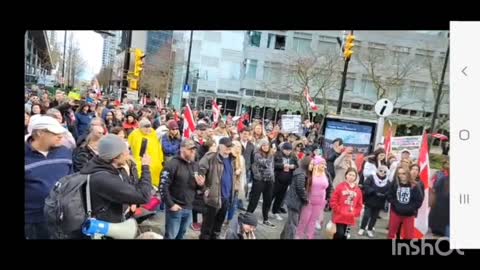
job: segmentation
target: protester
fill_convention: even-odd
[[[261,194],[263,201],[262,206],[263,224],[273,228],[276,226],[269,221],[268,214],[269,213],[272,200],[274,177],[274,154],[267,139],[266,139],[259,142],[260,147],[255,154],[253,163],[252,164],[253,178],[254,176],[250,200],[247,211],[253,213],[257,206]]]
[[[126,115],[126,120],[123,124],[123,128],[127,131],[127,136],[130,135],[131,132],[139,127],[136,114],[132,112],[128,112]]]
[[[101,127],[101,129],[105,132],[103,132],[105,136],[107,134],[107,130],[104,122],[102,118],[96,117],[92,119],[88,128],[90,129],[92,126],[96,126]],[[89,133],[90,132],[87,132],[80,136],[79,136],[77,140],[76,139],[77,145],[78,146],[79,146],[84,143]]]
[[[248,127],[241,131],[240,138],[240,142],[242,146],[242,154],[245,160],[246,179],[245,196],[247,198],[249,198],[250,190],[250,188],[252,184],[252,164],[254,160],[255,148],[254,144],[249,140],[251,133],[251,129]]]
[[[233,222],[232,222],[227,230],[225,239],[243,240],[256,239],[255,232],[258,222],[254,214],[246,212],[246,213],[239,214],[237,219]]]
[[[417,164],[413,164],[409,167],[411,179],[416,180],[414,181],[418,184],[423,196],[424,196],[425,186],[420,178],[419,174],[420,172],[420,166]]]
[[[337,138],[333,140],[332,144],[332,148],[327,150],[326,156],[327,166],[327,170],[330,175],[334,179],[336,178],[335,169],[335,160],[339,157],[342,152],[344,148],[343,141],[341,138]]]
[[[70,149],[74,149],[76,147],[76,143],[75,139],[71,133],[72,132],[68,131],[67,126],[60,111],[59,110],[55,108],[50,108],[46,113],[46,115],[55,118],[66,130],[65,134],[64,132],[64,137],[62,141],[62,145],[63,145]]]
[[[351,147],[345,147],[340,156],[335,160],[334,164],[335,170],[335,174],[336,176],[333,181],[333,188],[336,188],[344,179],[343,175],[344,176],[347,169],[352,168],[357,169],[355,162],[353,160],[353,148]]]
[[[76,123],[78,132],[78,136],[80,137],[85,134],[88,133],[88,128],[90,125],[91,120],[92,120],[94,115],[93,114],[90,110],[89,105],[85,103],[79,107],[75,115],[76,119],[77,119]]]
[[[390,239],[394,239],[398,231],[400,224],[405,233],[405,239],[414,239],[414,219],[418,210],[421,206],[423,201],[423,196],[419,187],[411,176],[408,170],[403,167],[398,167],[396,173],[395,178],[390,189],[387,194],[387,199],[391,205],[388,238]]]
[[[142,119],[139,124],[139,128],[132,131],[128,137],[128,143],[131,148],[132,154],[137,164],[139,176],[141,175],[141,158],[140,153],[142,145],[142,141],[145,139],[147,143],[146,150],[145,152],[151,157],[150,171],[152,180],[152,184],[156,187],[158,187],[160,183],[160,174],[163,167],[164,157],[161,145],[157,138],[156,134],[152,128],[150,121],[147,119]]]
[[[209,147],[205,147],[204,145],[208,137],[206,135],[207,125],[203,123],[199,123],[196,127],[195,131],[191,138],[195,142],[197,149],[196,157],[196,161],[199,161],[208,151]]]
[[[90,131],[84,143],[73,151],[73,166],[74,172],[78,172],[92,159],[98,155],[98,145],[101,139],[104,135],[102,127],[98,126],[90,126]]]
[[[329,180],[326,171],[326,161],[321,156],[317,156],[310,162],[307,178],[306,189],[308,196],[308,203],[302,208],[300,218],[296,232],[296,239],[303,239],[305,235],[309,239],[313,239],[315,230],[315,225],[317,220],[322,222],[323,218],[324,209],[330,196],[329,195],[331,188],[331,180]]]
[[[42,115],[46,113],[44,111],[41,104],[39,103],[33,103],[31,107],[31,113],[32,117],[34,115],[40,114]]]
[[[362,193],[357,184],[357,180],[358,174],[356,170],[352,168],[346,170],[345,181],[337,186],[330,201],[330,205],[332,209],[332,218],[333,222],[336,226],[336,232],[333,238],[336,239],[347,239],[346,235],[348,226],[353,226],[360,215],[363,205]]]
[[[281,151],[276,151],[274,158],[274,168],[275,178],[273,194],[272,199],[273,203],[272,212],[275,216],[277,220],[282,220],[281,214],[285,214],[287,213],[286,209],[280,207],[283,201],[288,188],[292,181],[293,172],[298,166],[298,160],[296,156],[292,153],[293,148],[290,143],[286,143],[282,145]]]
[[[428,223],[432,233],[434,235],[442,237],[449,237],[450,212],[450,190],[449,175],[443,175],[436,181],[429,196],[430,204],[429,204],[431,208],[429,214],[429,219]]]
[[[106,127],[108,131],[111,131],[111,129],[117,126],[122,126],[122,123],[118,121],[114,118],[114,112],[113,110],[106,112],[105,123]]]
[[[195,198],[196,191],[202,188],[205,180],[204,176],[198,176],[199,167],[195,160],[196,144],[191,140],[185,140],[181,143],[180,154],[167,161],[164,169],[162,173],[162,182],[160,188],[160,194],[167,207],[165,215],[165,239],[183,239],[185,233],[192,220],[192,205]]]
[[[165,161],[167,161],[171,160],[174,156],[178,155],[180,151],[180,147],[181,139],[178,124],[173,120],[168,121],[168,126],[169,130],[167,134],[163,135],[162,140],[162,148],[165,159]]]
[[[299,166],[293,173],[292,178],[292,182],[291,186],[288,190],[286,196],[285,203],[288,209],[288,215],[287,220],[280,236],[281,239],[294,239],[296,235],[296,232],[302,208],[309,203],[308,198],[306,187],[306,180],[309,168],[312,158],[310,157],[306,157],[299,161]]]
[[[125,174],[121,174],[121,170],[130,159],[130,155],[127,147],[123,140],[114,134],[110,134],[103,137],[98,144],[98,156],[93,158],[85,167],[81,169],[80,173],[91,175],[90,180],[90,187],[92,211],[92,216],[99,220],[114,223],[118,223],[124,221],[124,213],[128,210],[128,206],[134,204],[144,204],[150,201],[152,190],[151,176],[149,168],[151,160],[148,154],[142,157],[142,166],[141,175],[138,180],[132,173],[127,181]],[[130,166],[136,166],[133,162]]]
[[[251,140],[255,147],[255,151],[256,150],[260,148],[260,142],[265,141],[263,140],[268,140],[267,137],[264,132],[265,132],[262,124],[260,123],[256,123],[255,125],[254,123],[252,130],[253,130],[252,139],[253,140]]]
[[[77,100],[70,100],[70,101],[62,103],[59,104],[56,108],[60,111],[67,126],[67,128],[71,133],[77,142],[77,146],[78,144],[78,140],[79,136],[76,123],[77,121],[75,114],[75,110],[77,110],[79,106],[79,101]]]
[[[206,213],[206,206],[204,200],[204,191],[202,190],[197,190],[196,192],[195,199],[193,203],[192,217],[192,221],[193,221],[191,226],[192,230],[196,231],[200,231],[201,229],[201,223],[198,222],[198,214],[202,214]],[[217,146],[214,140],[209,138],[206,141],[203,145],[204,148],[207,149],[207,153],[213,153],[217,151]]]
[[[373,230],[380,212],[384,208],[386,200],[386,195],[390,188],[390,182],[388,179],[388,167],[385,165],[380,165],[375,175],[370,175],[365,181],[363,187],[364,196],[365,204],[365,209],[358,234],[358,235],[362,236],[366,229],[368,237],[372,238],[374,237]]]
[[[227,224],[232,220],[235,214],[237,207],[239,208],[239,202],[245,200],[245,193],[246,175],[245,160],[241,153],[242,147],[239,141],[233,141],[232,154],[235,158],[235,162],[234,163],[235,167],[234,184],[234,196],[233,203],[230,207],[227,213]]]
[[[382,148],[377,148],[374,152],[372,156],[370,156],[365,164],[363,171],[363,176],[364,174],[365,179],[372,175],[375,175],[377,171],[377,168],[382,165],[387,165],[386,158],[385,150]]]
[[[62,145],[63,134],[66,130],[54,118],[47,116],[39,116],[31,120],[31,133],[29,134],[25,144],[25,211],[25,237],[28,239],[49,239],[48,230],[44,213],[44,203],[46,198],[57,181],[69,174],[73,173],[72,162],[72,151]]]
[[[230,138],[225,137],[220,139],[217,153],[207,153],[200,161],[200,172],[199,174],[206,177],[205,188],[205,197],[206,211],[203,217],[200,239],[219,239],[221,228],[225,218],[228,208],[232,204],[234,187],[234,165],[235,159],[231,153],[233,144]]]
[[[30,119],[30,115],[26,112],[25,113],[24,129],[24,135],[26,135],[30,132],[28,132],[28,127]]]

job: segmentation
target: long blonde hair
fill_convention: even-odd
[[[242,169],[243,171],[242,165],[241,158],[243,158],[241,151],[242,151],[242,147],[240,142],[238,141],[234,141],[232,142],[234,146],[232,149],[232,154],[235,158],[235,164],[236,169]]]

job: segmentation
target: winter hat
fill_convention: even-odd
[[[117,157],[128,149],[126,144],[125,143],[119,136],[113,134],[109,134],[100,139],[98,147],[98,154],[100,158],[106,161],[110,161]]]
[[[243,224],[252,226],[256,227],[258,225],[258,221],[254,214],[249,212],[245,212],[247,213],[239,214],[239,219]]]
[[[262,139],[261,141],[260,139],[259,146],[268,145],[270,144],[268,140],[264,139]]]
[[[282,144],[282,150],[293,150],[293,147],[291,143],[287,142],[283,143]]]
[[[140,128],[149,127],[151,127],[151,122],[146,118],[144,118],[140,121],[139,126]]]
[[[320,156],[315,156],[314,159],[314,165],[319,165],[323,163],[324,164],[326,164],[326,162],[324,158]]]

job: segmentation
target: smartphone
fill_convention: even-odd
[[[147,148],[148,141],[145,137],[144,139],[143,137],[140,151],[140,157],[143,157],[145,153]]]

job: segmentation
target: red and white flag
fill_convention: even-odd
[[[314,102],[313,98],[311,97],[309,93],[309,89],[308,86],[305,86],[304,95],[306,97],[308,104],[309,102],[310,107],[312,110],[313,111],[317,111],[318,109],[318,108]]]
[[[387,132],[385,139],[384,147],[385,147],[386,156],[387,156],[391,153],[392,147],[392,128],[390,127]]]
[[[191,110],[189,105],[187,104],[184,110],[184,116],[183,133],[183,137],[189,140],[195,130],[195,124],[193,114]]]
[[[217,105],[216,100],[212,100],[212,105],[213,117],[213,121],[214,123],[218,122],[218,120],[220,116],[220,107]]]
[[[445,135],[438,133],[436,133],[431,136],[438,139],[440,139],[441,141],[445,141],[448,140],[448,137]]]
[[[430,172],[429,159],[428,142],[428,138],[427,134],[424,134],[419,156],[418,165],[419,163],[420,170],[419,174],[420,178],[423,183],[425,189],[424,192],[425,196],[421,207],[419,208],[417,217],[415,219],[414,227],[415,238],[418,239],[424,238],[428,230],[428,219],[430,208],[428,204],[429,184],[429,176]]]

